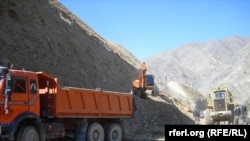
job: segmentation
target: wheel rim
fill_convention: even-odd
[[[102,126],[103,125],[101,125],[98,123],[92,123],[89,127],[87,137],[87,141],[104,141],[104,130]]]
[[[108,140],[111,141],[121,141],[122,139],[122,131],[120,125],[116,123],[112,124],[111,124],[108,129],[109,129],[108,132]]]
[[[21,128],[17,135],[17,141],[39,141],[39,136],[35,128],[31,126],[29,126]]]
[[[98,131],[95,130],[93,133],[93,136],[92,136],[94,140],[97,140],[99,137],[100,136]]]
[[[30,134],[25,137],[25,141],[37,141],[38,139],[38,137],[34,135]]]
[[[25,137],[25,141],[38,141],[39,139],[38,140],[38,135],[34,130],[30,130]]]
[[[118,138],[118,133],[119,132],[115,131],[111,133],[113,134],[111,135],[113,140],[114,140]]]

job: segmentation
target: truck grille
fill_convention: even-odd
[[[226,110],[225,103],[225,99],[215,99],[214,102],[214,107],[215,105],[214,110],[217,111],[225,111]]]

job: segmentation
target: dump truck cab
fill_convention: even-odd
[[[6,68],[1,67],[1,72],[6,72],[8,73],[1,73],[1,83],[0,90],[2,93],[2,97],[1,95],[0,99],[5,104],[0,106],[2,107],[0,108],[4,110],[7,115],[8,113],[8,118],[7,118],[3,115],[0,116],[7,122],[14,120],[10,117],[17,117],[19,113],[30,112],[38,116],[40,115],[39,102],[38,97],[39,99],[38,89],[37,85],[38,85],[37,77],[36,73],[28,71],[23,70],[8,70],[6,71]],[[11,103],[11,107],[9,106]]]
[[[0,91],[2,94],[0,97],[0,121],[1,119],[0,128],[0,138],[7,135],[10,140],[14,138],[14,133],[22,127],[17,125],[22,125],[22,123],[28,122],[30,123],[35,122],[39,123],[40,119],[39,120],[40,112],[40,104],[38,90],[38,79],[36,73],[30,71],[9,69],[5,67],[0,66]]]

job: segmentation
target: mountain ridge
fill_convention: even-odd
[[[191,43],[183,45],[171,51],[166,51],[150,57],[144,60],[149,68],[153,74],[157,75],[160,82],[158,83],[164,83],[165,87],[169,82],[173,81],[178,83],[195,89],[203,95],[205,95],[210,92],[210,89],[224,86],[228,87],[232,90],[235,95],[236,102],[241,103],[246,101],[242,97],[249,99],[248,93],[247,89],[250,82],[250,80],[248,80],[249,72],[247,68],[250,64],[249,58],[250,54],[249,52],[250,48],[250,37],[233,36],[225,39],[220,39],[216,40],[197,43]],[[242,84],[238,84],[238,82]]]

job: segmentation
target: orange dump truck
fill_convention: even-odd
[[[0,92],[2,92],[2,96],[0,96],[0,140],[21,141],[25,141],[29,140],[36,141],[44,141],[49,139],[60,138],[67,136],[71,137],[76,141],[105,141],[121,141],[123,137],[123,132],[122,119],[133,117],[133,95],[126,93],[106,91],[99,89],[89,89],[70,87],[60,87],[57,78],[43,72],[34,72],[30,71],[9,69],[6,67],[0,67]]]

